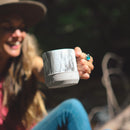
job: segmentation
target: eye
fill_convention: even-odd
[[[28,32],[26,31],[28,31],[27,27],[23,26],[18,27],[10,26],[1,26],[0,29],[5,32],[13,32],[18,29],[23,32],[24,31]]]

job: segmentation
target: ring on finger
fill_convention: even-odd
[[[86,60],[89,61],[91,57],[90,58],[90,54],[87,54],[86,56]]]

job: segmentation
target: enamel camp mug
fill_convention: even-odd
[[[66,87],[78,84],[79,80],[79,73],[78,73],[76,60],[75,53],[74,49],[56,49],[58,50],[53,50],[45,52],[42,55],[43,60],[44,64],[44,72],[45,84],[50,88],[55,88]]]

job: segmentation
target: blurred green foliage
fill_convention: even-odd
[[[39,41],[41,47],[43,51],[60,48],[73,48],[76,46],[80,46],[84,52],[89,52],[95,59],[95,61],[96,67],[100,67],[101,61],[104,54],[108,51],[116,51],[122,48],[129,48],[130,46],[130,36],[129,38],[130,30],[130,18],[129,14],[130,10],[130,1],[128,0],[120,1],[122,0],[111,0],[107,1],[101,0],[47,0],[38,0],[42,2],[47,6],[48,10],[47,14],[44,20],[34,27],[33,32],[37,37]]]
[[[49,103],[51,104],[50,107],[54,106],[63,100],[72,97],[76,97],[82,101],[84,105],[87,109],[91,108],[94,106],[101,106],[102,104],[106,104],[107,99],[106,98],[106,92],[104,87],[102,87],[101,79],[102,73],[101,65],[102,59],[106,52],[110,51],[113,52],[119,52],[120,54],[127,55],[126,60],[130,61],[130,29],[130,0],[123,0],[125,1],[119,0],[36,0],[43,2],[47,6],[48,10],[47,14],[43,21],[42,21],[33,28],[32,28],[31,32],[35,34],[40,44],[40,48],[44,51],[60,48],[73,48],[76,46],[80,46],[83,51],[92,55],[94,59],[94,63],[95,69],[91,72],[91,77],[86,83],[86,80],[80,80],[79,86],[83,87],[70,87],[62,89],[57,89],[47,90],[50,92],[47,95]],[[130,71],[130,64],[125,64],[126,71]],[[126,97],[123,95],[119,97]],[[53,98],[53,103],[52,101]]]

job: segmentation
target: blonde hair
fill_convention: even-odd
[[[32,64],[34,57],[39,56],[37,42],[34,36],[28,33],[22,44],[22,48],[20,56],[14,59],[10,59],[9,62],[9,72],[7,72],[7,75],[4,81],[3,86],[4,92],[4,96],[3,105],[7,106],[9,108],[9,112],[8,115],[12,117],[12,116],[16,114],[18,115],[13,117],[14,119],[19,121],[16,121],[22,123],[25,128],[29,128],[35,123],[39,122],[43,117],[43,116],[47,114],[44,103],[43,99],[45,98],[44,94],[38,89],[37,82],[35,77],[32,72]]]

